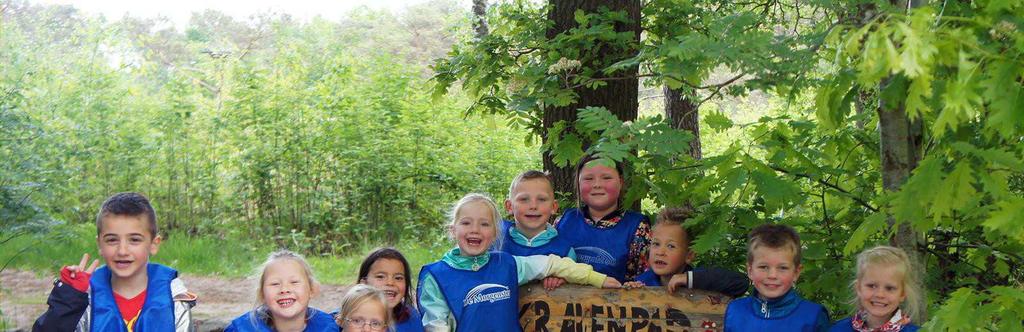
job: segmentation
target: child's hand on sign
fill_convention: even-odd
[[[677,287],[688,287],[688,273],[682,273],[673,275],[666,286],[667,291],[670,293],[674,293]]]
[[[548,277],[543,279],[544,290],[551,291],[559,287],[564,284],[566,280],[561,278],[555,277]]]
[[[88,253],[84,253],[79,265],[71,265],[63,267],[61,271],[61,281],[79,291],[84,293],[88,290],[90,277],[91,275],[96,269],[99,263],[98,259],[92,261],[90,265],[86,267],[90,257]]]
[[[606,277],[606,278],[602,286],[602,288],[621,288],[622,284],[616,279],[612,277]]]
[[[629,281],[631,282],[627,282],[623,283],[623,288],[630,289],[644,288],[645,286],[644,282],[638,281]]]

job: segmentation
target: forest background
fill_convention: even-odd
[[[511,177],[525,169],[542,167],[555,173],[564,208],[574,205],[565,170],[586,151],[628,165],[626,204],[652,214],[662,206],[692,205],[700,214],[686,225],[694,231],[699,260],[743,271],[745,232],[764,221],[796,226],[804,242],[804,272],[798,287],[803,295],[826,305],[836,320],[850,313],[852,257],[865,246],[888,242],[912,252],[927,290],[927,326],[935,330],[1019,330],[1024,316],[1024,157],[1024,58],[1024,1],[930,1],[504,1],[493,3],[477,0],[471,10],[454,1],[431,1],[397,13],[359,8],[340,21],[298,20],[273,12],[240,20],[215,11],[197,12],[182,31],[168,25],[166,19],[125,17],[114,21],[84,14],[72,8],[6,0],[0,7],[0,254],[2,266],[48,274],[92,247],[94,209],[112,192],[141,190],[153,199],[167,243],[156,259],[195,274],[243,276],[271,249],[283,247],[307,253],[327,282],[348,283],[359,258],[373,246],[398,245],[419,267],[449,246],[442,231],[449,205],[466,192],[484,192],[503,200]]]

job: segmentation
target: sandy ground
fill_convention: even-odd
[[[254,282],[249,280],[185,275],[181,277],[190,291],[198,295],[198,305],[191,311],[200,331],[219,331],[232,319],[253,308],[255,300]],[[6,321],[14,326],[9,326],[9,331],[29,331],[34,320],[47,309],[46,299],[51,289],[54,276],[37,276],[34,272],[5,270],[0,275],[0,308]],[[321,294],[312,300],[311,305],[326,311],[335,311],[348,285],[323,285]]]

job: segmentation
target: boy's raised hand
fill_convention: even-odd
[[[687,287],[689,282],[687,273],[681,273],[673,275],[666,286],[667,291],[670,293],[674,293],[677,287]]]
[[[606,277],[606,278],[603,284],[602,283],[602,288],[621,288],[622,284],[616,279],[612,277]]]
[[[84,253],[79,265],[71,265],[63,267],[61,271],[61,281],[71,286],[77,290],[83,292],[87,292],[89,285],[89,279],[91,275],[96,269],[99,263],[98,259],[93,260],[91,264],[87,267],[86,266],[90,257],[88,253]]]

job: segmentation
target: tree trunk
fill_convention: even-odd
[[[861,90],[858,94],[854,101],[854,108],[857,119],[855,122],[855,128],[863,130],[866,125],[862,115],[867,112],[866,108],[868,105],[870,100],[870,96],[867,91]]]
[[[884,190],[892,192],[898,191],[907,180],[912,172],[916,168],[920,158],[919,152],[921,148],[922,138],[922,126],[920,121],[911,121],[905,113],[902,105],[892,108],[886,107],[884,98],[880,97],[878,109],[879,118],[881,165]],[[905,220],[896,221],[894,217],[889,216],[888,223],[890,227],[898,223],[897,229],[890,241],[891,245],[905,250],[911,258],[919,275],[924,275],[924,261],[920,250],[924,245],[924,240],[922,236],[911,229],[909,221]],[[889,82],[882,82],[883,86]]]
[[[695,159],[701,159],[702,155],[699,126],[699,119],[698,106],[693,100],[692,96],[680,90],[670,89],[667,85],[663,88],[665,97],[665,115],[670,121],[671,126],[675,129],[688,131],[693,135],[693,139],[690,143],[690,155]]]
[[[476,33],[477,38],[482,38],[488,35],[489,33],[486,21],[486,14],[487,0],[473,0],[473,6],[472,8],[474,16],[473,26]]]
[[[576,120],[578,109],[590,106],[604,107],[623,121],[636,120],[638,108],[638,66],[625,70],[614,73],[615,77],[633,77],[629,79],[619,79],[606,81],[607,85],[594,89],[583,87],[577,88],[578,99],[575,103],[562,107],[549,107],[544,109],[542,123],[545,129],[551,128],[559,121],[565,121],[571,124]],[[605,7],[614,11],[626,11],[631,21],[627,24],[617,24],[616,31],[630,31],[634,33],[634,40],[640,41],[640,0],[635,0],[550,0],[551,7],[547,18],[554,23],[545,35],[550,40],[559,34],[577,26],[574,13],[578,8],[588,13],[596,12],[599,7]],[[554,164],[550,153],[543,153],[543,168],[550,172],[554,180],[555,190],[559,192],[572,193],[571,199],[576,199],[573,190],[573,166],[559,167]],[[582,65],[594,68],[604,68],[623,59],[635,56],[636,49],[618,49],[598,44],[592,51],[602,55],[593,61]],[[547,142],[545,131],[542,138]]]
[[[920,119],[912,121],[908,118],[902,104],[892,107],[888,106],[883,94],[879,93],[878,104],[881,164],[884,190],[892,192],[898,191],[907,180],[912,172],[917,166],[921,158],[920,154],[923,137],[923,129]],[[923,236],[913,231],[908,220],[896,220],[891,214],[887,220],[890,227],[898,224],[896,231],[890,240],[890,244],[906,251],[916,269],[916,273],[921,276],[925,275],[925,264],[921,250],[925,245]],[[909,3],[904,0],[898,0],[894,4],[903,8],[920,7],[923,1],[914,0]],[[882,81],[879,91],[883,91],[894,78],[890,77]],[[921,309],[926,308],[925,298],[918,298]],[[913,317],[918,322],[924,317]]]

